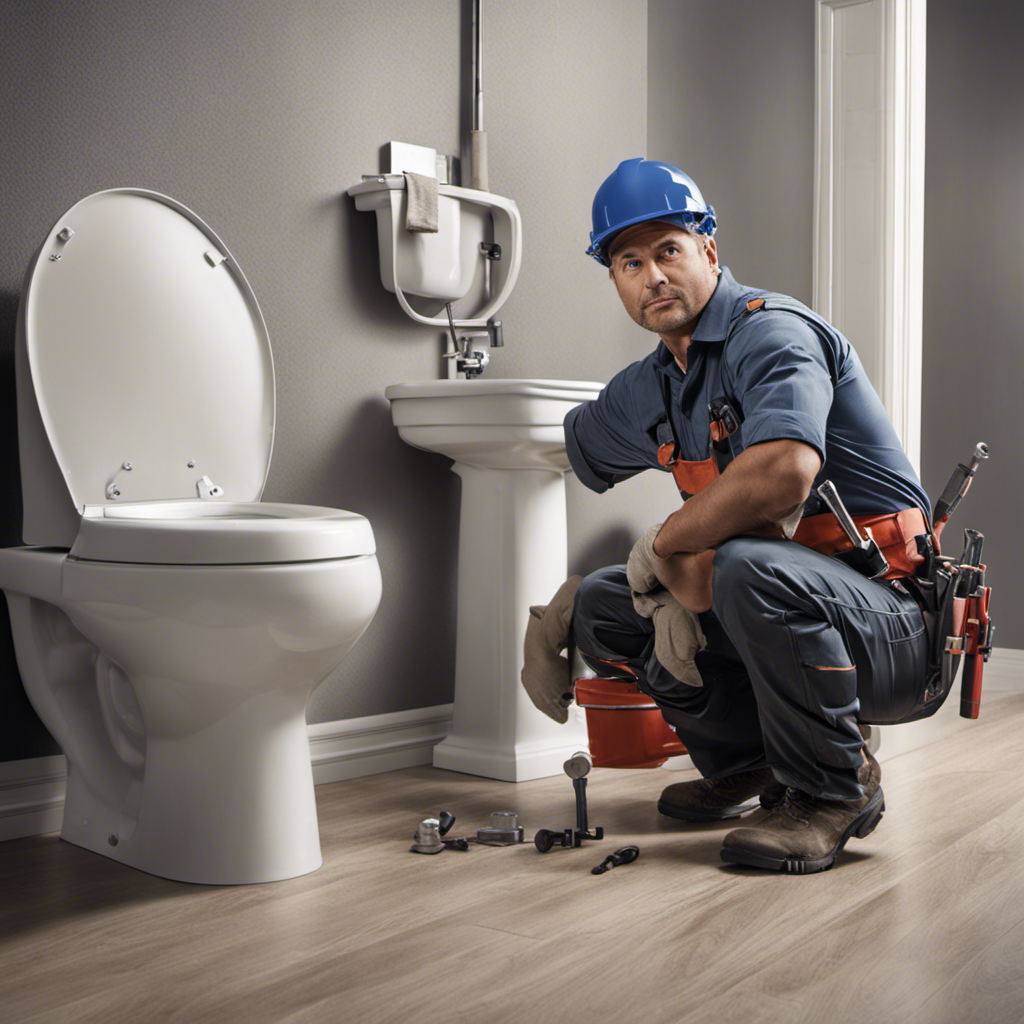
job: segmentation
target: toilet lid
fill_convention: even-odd
[[[123,188],[96,193],[78,202],[53,226],[30,271],[25,291],[25,339],[35,394],[50,443],[77,509],[119,501],[196,498],[198,482],[206,476],[226,501],[257,501],[261,496],[271,457],[275,415],[274,374],[268,332],[255,298],[240,268],[217,236],[195,214],[169,197],[141,189]]]

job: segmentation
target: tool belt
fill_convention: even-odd
[[[924,514],[916,508],[885,515],[851,517],[861,534],[867,529],[888,563],[886,571],[876,576],[857,558],[849,563],[873,578],[894,581],[897,587],[915,598],[922,611],[928,638],[928,660],[918,700],[908,715],[891,724],[900,724],[925,718],[935,713],[948,696],[963,661],[960,716],[975,719],[979,716],[983,669],[991,651],[994,627],[989,618],[990,588],[984,585],[985,565],[980,562],[982,534],[966,529],[964,552],[958,560],[941,555],[935,533],[929,530]],[[792,539],[824,554],[846,560],[845,554],[858,554],[834,514],[824,514],[804,518]]]
[[[840,558],[874,579],[894,581],[897,587],[914,597],[921,608],[928,636],[928,660],[918,701],[901,723],[926,718],[939,709],[951,690],[962,661],[961,717],[978,718],[984,664],[990,653],[994,629],[988,616],[990,589],[984,585],[985,566],[980,562],[983,536],[976,531],[966,529],[964,551],[958,561],[941,554],[937,538],[920,509],[909,509],[886,515],[850,517],[835,494],[825,495],[826,481],[818,494],[834,505],[870,543],[873,555],[856,548],[835,512],[803,518],[792,539],[826,555]]]
[[[914,575],[927,559],[918,550],[917,537],[928,532],[925,516],[920,509],[912,508],[892,513],[874,515],[854,516],[853,521],[862,532],[867,528],[889,562],[889,570],[880,578],[895,579]],[[801,544],[828,556],[839,556],[852,550],[853,545],[831,512],[804,517],[791,538]]]
[[[792,539],[825,555],[840,558],[872,579],[888,580],[915,598],[921,608],[928,636],[928,657],[923,684],[914,707],[900,722],[909,722],[930,716],[941,706],[952,687],[963,661],[960,716],[975,719],[979,714],[983,669],[991,650],[994,629],[989,617],[990,588],[984,586],[985,566],[980,562],[984,535],[969,529],[964,532],[964,551],[958,561],[941,554],[936,531],[930,528],[923,511],[913,508],[882,515],[850,516],[830,481],[822,482],[817,492],[833,511],[803,518]],[[862,547],[857,547],[850,533],[857,534]]]

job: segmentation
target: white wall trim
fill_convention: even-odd
[[[813,307],[853,339],[913,466],[920,467],[925,119],[926,0],[818,0],[816,7],[816,83]]]
[[[984,671],[984,690],[1024,690],[1024,650],[1001,648],[994,648]],[[982,714],[984,710],[984,703],[982,703]]]
[[[66,777],[66,763],[63,754],[0,763],[0,841],[60,830],[63,815]]]
[[[314,781],[317,785],[431,763],[433,746],[446,736],[451,727],[453,704],[309,725],[308,732]],[[0,762],[0,841],[58,831],[62,822],[66,781],[66,762],[62,755]]]
[[[434,746],[443,739],[451,729],[453,704],[317,724],[308,726],[314,783],[321,784],[431,763]]]

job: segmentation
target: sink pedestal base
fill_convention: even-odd
[[[540,469],[484,469],[455,462],[452,468],[462,479],[459,546],[457,642],[453,724],[448,737],[434,748],[433,764],[437,767],[512,782],[560,774],[565,760],[575,751],[588,748],[584,713],[573,704],[567,724],[558,725],[534,707],[520,681],[523,664],[523,646],[530,605],[547,604],[567,575],[567,530],[564,474]]]

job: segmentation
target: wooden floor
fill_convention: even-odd
[[[980,722],[951,739],[897,757],[883,764],[887,811],[875,834],[852,843],[831,872],[794,877],[723,865],[718,855],[722,834],[737,823],[692,827],[659,818],[654,805],[661,787],[693,773],[593,771],[589,785],[590,822],[606,828],[606,840],[541,856],[532,845],[417,856],[408,850],[418,820],[447,808],[459,818],[453,834],[473,834],[493,810],[516,809],[528,833],[573,824],[573,790],[565,777],[512,785],[422,767],[318,787],[324,866],[310,876],[264,885],[221,888],[179,884],[137,872],[49,836],[0,843],[0,1018],[7,1022],[391,1022],[693,1024],[820,1021],[832,1024],[1019,1024],[1024,1018],[1024,692],[988,697]],[[640,845],[640,859],[601,876],[589,872],[608,852],[628,843]]]

